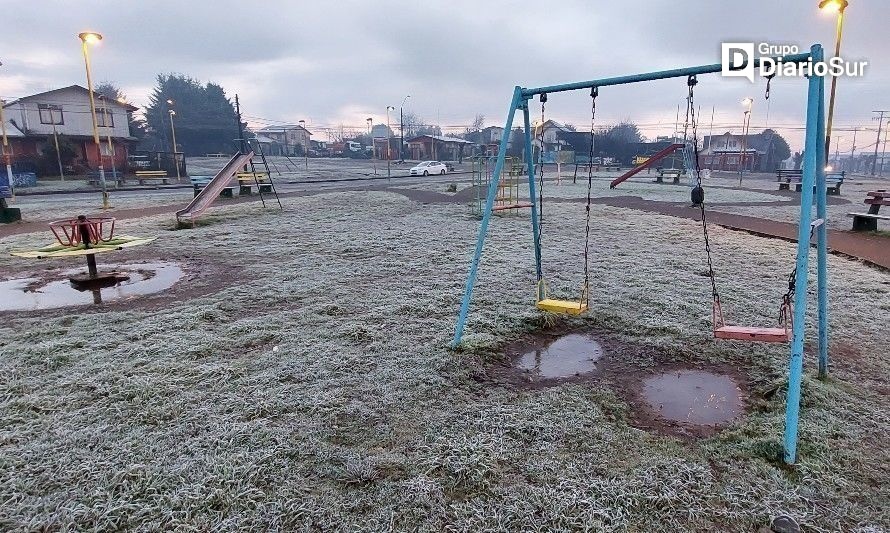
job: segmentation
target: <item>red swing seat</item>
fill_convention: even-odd
[[[713,303],[713,311],[714,337],[718,339],[774,343],[782,343],[789,342],[792,337],[792,330],[788,327],[789,319],[787,306],[783,304],[781,308],[781,322],[786,326],[777,328],[761,327],[751,327],[726,325],[724,320],[719,298]]]

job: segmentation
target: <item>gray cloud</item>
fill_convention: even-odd
[[[834,18],[818,12],[815,0],[753,0],[735,3],[699,0],[653,2],[644,0],[535,2],[450,0],[445,1],[236,2],[195,0],[188,2],[2,2],[7,17],[0,39],[4,65],[0,71],[0,94],[7,98],[85,81],[76,33],[90,27],[106,37],[93,53],[96,79],[119,83],[138,105],[144,104],[158,73],[177,72],[222,84],[230,96],[238,93],[252,122],[308,120],[315,128],[344,124],[362,127],[367,116],[383,122],[387,105],[398,105],[406,94],[412,94],[406,107],[431,122],[452,125],[468,124],[476,113],[486,114],[488,124],[502,123],[513,85],[535,86],[719,61],[719,43],[728,40],[790,42],[805,46],[818,41],[833,47]],[[885,105],[890,72],[880,54],[890,43],[885,26],[890,17],[890,4],[880,0],[856,0],[849,8],[843,55],[872,61],[866,80],[841,79],[836,122],[841,128],[857,124],[873,127],[870,110]],[[676,106],[685,98],[685,80],[671,80],[636,86],[603,89],[598,112],[601,124],[629,118],[642,124],[649,137],[673,131]],[[742,97],[755,96],[753,129],[767,125],[763,85],[711,76],[701,79],[697,98],[707,128],[714,105],[716,130],[739,129]],[[805,83],[795,80],[776,80],[768,121],[797,144],[803,118]],[[584,90],[573,94],[555,95],[548,104],[550,117],[587,127],[590,102]]]

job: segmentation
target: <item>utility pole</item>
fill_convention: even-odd
[[[854,132],[852,144],[850,154],[850,159],[849,170],[851,174],[856,171],[855,159],[856,139],[858,131],[858,128],[854,127]]]
[[[884,114],[886,113],[890,113],[890,110],[874,110],[873,113],[878,113],[879,117],[877,119],[879,123],[877,131],[877,139],[875,143],[874,158],[872,168],[872,176],[876,175],[877,162],[877,158],[879,146],[881,142],[881,130],[882,130]],[[882,162],[882,168],[883,166],[883,160]],[[873,121],[875,118],[873,116]]]
[[[886,151],[888,139],[888,128],[885,128],[884,133],[884,141],[882,151],[882,160],[881,164],[880,175],[883,176],[884,174],[884,166],[886,158]]]
[[[54,114],[55,106],[50,106],[50,115],[52,126],[55,148],[57,156],[57,161],[59,169],[60,175],[60,179],[63,183],[65,179],[61,158],[55,119]]]

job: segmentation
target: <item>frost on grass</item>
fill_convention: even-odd
[[[832,379],[823,383],[813,378],[814,357],[807,351],[799,467],[789,473],[774,462],[783,427],[783,390],[759,400],[756,409],[710,440],[690,444],[632,429],[625,418],[629,407],[603,386],[568,385],[546,390],[518,391],[478,384],[473,377],[490,350],[542,323],[533,307],[534,265],[528,218],[500,217],[492,222],[461,354],[448,350],[478,222],[460,205],[420,205],[393,194],[352,192],[284,199],[284,212],[246,204],[213,208],[208,226],[173,232],[170,216],[127,220],[127,233],[159,236],[154,253],[236,265],[237,282],[201,298],[180,300],[164,309],[3,316],[0,332],[0,529],[385,530],[755,529],[785,511],[813,530],[888,528],[887,376],[885,315],[890,306],[887,275],[835,256],[829,257],[833,359]],[[709,338],[710,297],[699,228],[694,222],[604,206],[593,206],[591,239],[592,313],[576,323],[612,327],[631,338],[644,327],[646,342],[682,357],[743,360],[755,386],[779,383],[787,368],[787,350],[782,346],[717,344]],[[730,320],[747,324],[772,324],[795,250],[793,244],[712,228],[718,280]],[[550,205],[543,232],[545,272],[555,295],[576,296],[583,278],[583,205]],[[45,242],[47,233],[4,238],[3,249]],[[21,269],[23,260],[3,256],[0,267]]]

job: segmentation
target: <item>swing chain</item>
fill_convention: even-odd
[[[695,114],[694,99],[694,88],[698,83],[695,75],[689,75],[687,82],[688,89],[687,108],[687,114],[691,117],[691,122],[693,141],[694,158],[696,178],[696,188],[699,192],[700,198],[698,204],[700,211],[708,270],[708,274],[711,284],[713,304],[719,307],[720,301],[713,264],[707,224],[701,173],[699,161],[699,153],[697,131],[697,119]],[[695,196],[695,189],[692,194]]]
[[[788,277],[788,288],[786,292],[782,297],[782,301],[779,312],[779,323],[783,325],[785,320],[787,317],[787,310],[793,308],[793,302],[796,291],[797,269],[797,265],[795,264]],[[810,230],[810,241],[812,241],[817,225],[811,225]]]
[[[588,183],[586,209],[585,243],[584,250],[584,280],[583,293],[581,296],[589,307],[589,245],[590,223],[590,216],[592,196],[592,183],[593,173],[592,169],[593,165],[595,134],[594,131],[595,125],[596,99],[598,95],[598,86],[591,88],[591,119],[588,160]]]
[[[547,101],[547,93],[542,93],[539,97],[541,105],[540,141],[540,145],[538,159],[539,183],[538,200],[538,242],[535,243],[538,251],[538,257],[540,257],[542,248],[541,244],[543,225],[543,203],[544,181],[544,159],[543,155],[544,151],[544,134],[545,104]],[[528,157],[534,157],[530,153]],[[543,275],[539,280],[543,279]]]

